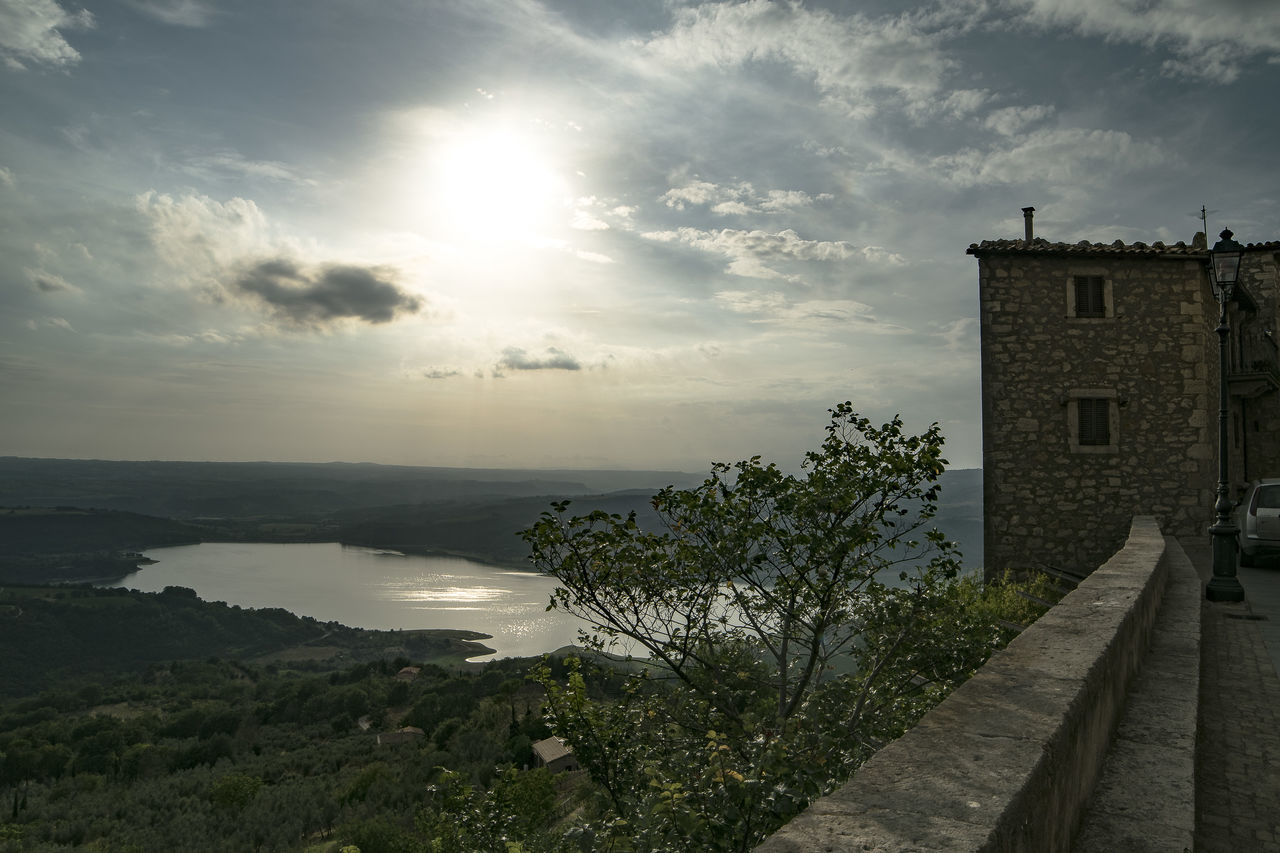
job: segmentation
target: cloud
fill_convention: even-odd
[[[212,153],[199,155],[189,158],[182,170],[197,177],[206,177],[212,173],[230,173],[251,178],[261,178],[273,181],[288,182],[306,185],[315,185],[317,181],[299,176],[285,164],[275,161],[258,161],[249,159],[234,151],[221,151]]]
[[[952,103],[936,96],[955,64],[941,49],[941,35],[926,28],[936,24],[925,16],[906,14],[875,18],[860,14],[839,17],[825,10],[807,8],[798,3],[751,0],[740,3],[712,3],[678,9],[672,29],[648,41],[643,48],[671,68],[719,67],[724,69],[771,62],[786,65],[798,76],[808,78],[829,102],[856,116],[872,113],[880,103],[900,102],[913,112],[959,111],[974,108],[977,95],[967,95]]]
[[[1161,71],[1168,76],[1184,78],[1192,80],[1203,79],[1224,84],[1234,82],[1239,75],[1239,53],[1232,44],[1214,44],[1195,50],[1185,47],[1178,51],[1182,55],[1162,62]],[[1274,62],[1278,59],[1272,56],[1268,62]]]
[[[159,256],[191,283],[217,278],[224,270],[241,262],[244,258],[280,254],[281,241],[269,224],[265,215],[253,201],[237,197],[221,203],[205,195],[189,194],[177,198],[151,190],[136,197],[136,208],[149,224],[152,240]]]
[[[944,98],[913,102],[908,105],[910,114],[918,118],[926,118],[933,114],[938,114],[945,117],[962,117],[974,114],[982,106],[991,100],[991,93],[984,89],[960,89],[949,92]]]
[[[191,334],[184,334],[174,333],[158,334],[146,332],[139,332],[135,334],[138,339],[170,346],[185,347],[197,344],[227,345],[237,343],[243,340],[243,336],[209,329]]]
[[[78,293],[82,292],[79,288],[71,284],[59,275],[39,269],[24,268],[24,272],[33,288],[42,293]]]
[[[758,193],[750,182],[722,185],[695,178],[678,187],[672,187],[659,198],[667,207],[682,211],[689,206],[710,206],[711,212],[722,215],[743,215],[751,213],[777,214],[811,206],[817,201],[827,201],[833,198],[832,194],[825,193],[814,196],[798,190],[771,190],[762,195]]]
[[[393,271],[384,267],[363,267],[351,265],[326,265],[312,269],[304,268],[290,258],[276,258],[257,262],[234,280],[232,289],[260,300],[278,317],[293,325],[313,327],[350,319],[373,324],[388,323],[403,314],[417,313],[423,306],[423,299],[400,290],[395,281]]]
[[[15,184],[15,179],[11,170],[4,167],[0,167],[0,186],[13,187]]]
[[[1004,136],[1011,136],[1019,132],[1029,125],[1039,122],[1053,114],[1054,107],[1046,105],[1033,105],[1029,106],[1014,106],[998,109],[990,113],[983,121],[984,126]]]
[[[494,368],[498,371],[508,370],[522,371],[554,369],[576,371],[581,369],[581,363],[571,355],[555,347],[548,347],[543,357],[532,357],[521,347],[507,347]]]
[[[422,377],[429,379],[436,380],[449,378],[462,375],[461,371],[451,368],[434,368],[422,371]]]
[[[1034,131],[1003,150],[966,149],[933,159],[932,167],[943,172],[946,180],[962,187],[999,184],[1014,184],[1026,181],[1054,184],[1086,184],[1104,182],[1111,176],[1166,163],[1169,158],[1159,146],[1153,143],[1136,141],[1123,131],[1064,128]]]
[[[578,230],[607,230],[611,227],[608,223],[586,211],[581,209],[574,210],[568,227]]]
[[[785,309],[787,302],[785,295],[777,291],[767,292],[735,291],[720,291],[715,294],[715,299],[727,309],[736,313],[750,314],[769,313],[776,313]]]
[[[795,231],[788,229],[775,233],[729,229],[709,231],[686,227],[673,231],[651,232],[640,235],[647,239],[663,242],[679,242],[700,250],[725,256],[730,261],[725,271],[732,275],[763,279],[792,279],[768,265],[777,262],[834,262],[854,258],[876,263],[898,265],[906,262],[900,256],[877,247],[858,248],[845,241],[822,241],[804,240]]]
[[[728,310],[738,314],[751,315],[755,318],[752,322],[810,326],[826,324],[875,323],[875,318],[869,305],[853,300],[807,300],[793,301],[781,292],[758,292],[735,290],[728,290],[715,293],[715,300]]]
[[[80,62],[81,55],[69,45],[59,30],[68,29],[88,29],[94,26],[94,16],[86,10],[68,14],[55,0],[4,0],[0,5],[0,54],[9,68],[19,71],[27,67],[24,63],[33,63],[59,67],[68,67]]]
[[[207,26],[214,14],[214,10],[206,3],[199,0],[132,0],[130,5],[147,15],[169,25],[197,28]]]
[[[768,213],[781,213],[811,206],[816,202],[829,201],[835,197],[829,193],[821,193],[815,196],[796,190],[770,190],[759,203],[759,210]]]
[[[947,350],[960,353],[971,353],[976,346],[976,336],[978,332],[978,319],[973,317],[964,317],[947,323],[936,333],[942,340]]]
[[[214,302],[246,301],[266,307],[274,317],[293,327],[314,328],[349,320],[380,325],[422,310],[425,301],[399,287],[396,269],[386,266],[314,258],[315,253],[282,235],[253,201],[237,197],[222,203],[203,195],[191,194],[176,198],[151,191],[136,198],[137,209],[149,223],[153,245],[179,281],[202,292]]]
[[[707,181],[694,180],[687,183],[683,186],[669,189],[659,200],[668,206],[677,210],[684,210],[686,204],[697,205],[706,205],[719,201],[737,198],[738,192],[737,188],[722,187]]]
[[[1147,0],[1141,3],[1117,3],[1112,0],[1005,0],[994,10],[997,15],[1012,14],[1018,22],[1043,30],[1066,29],[1085,35],[1149,46],[1166,43],[1177,57],[1165,62],[1162,69],[1166,74],[1228,84],[1238,77],[1241,63],[1258,55],[1273,59],[1280,53],[1280,6],[1269,1],[1224,0],[1208,5],[1187,0]]]
[[[575,200],[573,211],[569,225],[572,229],[589,231],[598,230],[609,230],[612,226],[603,218],[609,214],[608,203],[593,196],[579,198]]]

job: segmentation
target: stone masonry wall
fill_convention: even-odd
[[[1216,474],[1217,312],[1202,262],[1187,257],[1018,253],[979,253],[981,311],[984,439],[985,555],[988,575],[1007,569],[1040,565],[1085,575],[1120,547],[1136,512],[1156,516],[1166,534],[1203,534],[1209,522]],[[1073,398],[1110,397],[1113,447],[1072,447]],[[1103,275],[1107,285],[1109,310],[1106,318],[1076,318],[1071,310],[1071,285],[1075,275]]]
[[[1233,402],[1234,414],[1239,416],[1239,430],[1232,424],[1232,460],[1233,481],[1240,483],[1258,478],[1280,476],[1280,396],[1275,391]],[[1276,254],[1268,251],[1247,253],[1242,266],[1241,279],[1258,304],[1259,309],[1256,315],[1246,320],[1246,332],[1257,342],[1265,329],[1273,331],[1272,339],[1280,343],[1280,331],[1277,327],[1277,311],[1280,300],[1280,279],[1278,275]],[[1249,467],[1245,471],[1246,456]],[[1271,345],[1273,354],[1278,351]]]

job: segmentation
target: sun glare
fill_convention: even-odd
[[[511,129],[501,128],[465,131],[441,140],[433,153],[430,195],[435,220],[456,236],[466,239],[487,241],[504,240],[528,241],[546,236],[546,232],[566,216],[570,193],[567,183],[554,168],[552,159],[533,136]]]

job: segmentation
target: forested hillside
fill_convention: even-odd
[[[196,543],[209,538],[209,531],[189,524],[122,511],[95,510],[64,506],[50,508],[21,506],[0,508],[0,582],[42,583],[119,577],[134,571],[139,562],[136,553],[145,548]]]
[[[346,544],[392,549],[412,553],[441,553],[468,557],[492,564],[524,568],[529,566],[527,544],[519,537],[519,531],[531,526],[548,507],[552,498],[543,496],[476,503],[423,504],[402,506],[386,506],[340,513],[334,519],[338,539]],[[656,516],[651,505],[651,491],[630,491],[601,495],[575,496],[572,503],[575,512],[601,511],[624,514],[635,511],[641,524],[656,526]]]
[[[528,661],[506,660],[466,673],[423,664],[411,676],[401,671],[408,658],[367,663],[328,673],[278,665],[258,666],[215,659],[154,665],[142,673],[105,686],[68,676],[57,690],[0,705],[0,851],[45,850],[178,851],[337,850],[339,843],[356,843],[366,853],[406,850],[415,836],[415,818],[457,824],[466,817],[451,812],[457,798],[471,785],[502,791],[521,807],[504,811],[510,821],[523,821],[522,832],[534,832],[558,819],[557,803],[567,799],[547,772],[505,773],[502,768],[522,768],[532,763],[531,743],[549,734],[540,716],[541,689],[523,680]],[[379,743],[379,736],[414,726],[396,743]]]
[[[549,735],[541,714],[543,689],[524,678],[533,661],[510,659],[472,666],[463,660],[488,650],[461,637],[418,632],[362,631],[297,617],[280,610],[247,610],[201,601],[182,587],[152,595],[117,589],[0,587],[0,850],[218,851],[336,849],[337,842],[355,842],[367,853],[401,850],[420,834],[414,819],[457,823],[453,810],[469,790],[503,792],[521,807],[503,813],[522,822],[521,832],[535,834],[558,820],[576,782],[558,785],[546,772],[505,772],[532,764],[531,743]]]
[[[0,506],[66,506],[121,510],[176,519],[317,517],[344,510],[402,504],[489,500],[536,495],[566,496],[639,488],[654,490],[670,484],[685,485],[700,478],[679,472],[643,471],[584,471],[438,468],[344,463],[137,462],[0,457]]]
[[[191,590],[173,586],[155,595],[120,588],[0,586],[0,697],[18,697],[67,684],[101,683],[120,675],[142,671],[154,663],[213,657],[251,660],[271,655],[286,660],[326,660],[331,667],[372,659],[408,655],[420,660],[460,664],[464,659],[493,652],[476,641],[482,634],[416,631],[404,632],[367,631],[301,617],[280,609],[245,609],[220,602],[203,602]]]

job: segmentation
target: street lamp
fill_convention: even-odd
[[[1227,304],[1234,298],[1244,246],[1232,239],[1234,233],[1224,228],[1219,240],[1210,251],[1210,281],[1220,307],[1219,325],[1216,330],[1219,337],[1219,418],[1218,453],[1219,469],[1215,503],[1216,521],[1210,529],[1213,559],[1213,576],[1206,586],[1206,599],[1217,602],[1239,602],[1244,600],[1244,591],[1237,577],[1238,539],[1239,530],[1231,515],[1233,506],[1229,497],[1228,434],[1228,338]]]

